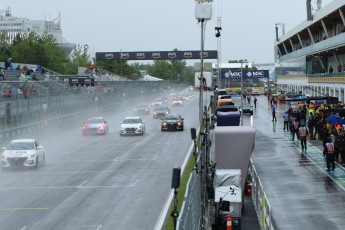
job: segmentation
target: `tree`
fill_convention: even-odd
[[[30,33],[28,34],[22,34],[16,37],[13,42],[11,46],[11,50],[12,56],[15,62],[33,64],[37,64],[43,66],[56,72],[62,73],[66,73],[66,67],[65,65],[69,63],[69,61],[58,45],[55,38],[49,34],[39,35],[35,33]]]
[[[89,46],[85,44],[85,45],[81,46],[83,45],[78,44],[73,50],[70,56],[71,58],[71,62],[77,66],[79,66],[84,67],[88,65],[86,64],[89,64],[91,60],[88,49],[89,49]]]
[[[159,60],[155,60],[153,65],[148,66],[147,73],[152,76],[155,77],[165,80],[169,80],[172,78],[173,74],[172,68],[170,63],[166,61]]]
[[[104,60],[106,61],[101,61],[97,62],[97,67],[99,68],[110,72],[121,76],[127,77],[128,79],[135,80],[140,76],[140,72],[133,66],[128,65],[127,61],[125,60],[118,61],[108,60]]]
[[[2,32],[1,34],[0,32],[0,60],[7,60],[7,58],[11,57],[11,47],[8,41],[9,41],[9,39],[6,33]]]
[[[184,60],[169,60],[170,64],[171,62],[172,76],[171,81],[180,82],[183,72],[186,66],[186,61]],[[176,48],[172,51],[179,51]]]
[[[180,78],[180,82],[185,84],[192,85],[194,84],[194,76],[195,72],[193,67],[191,66],[186,66],[183,70],[182,77]]]

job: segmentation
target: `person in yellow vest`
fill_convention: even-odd
[[[315,111],[314,113],[314,109],[308,109],[308,114],[310,115],[314,115]]]
[[[307,144],[306,139],[307,141],[307,136],[309,135],[308,130],[305,125],[305,123],[301,123],[301,124],[298,131],[299,133],[299,137],[301,145],[302,151],[305,150],[307,150]]]
[[[327,122],[326,127],[328,134],[331,135],[332,133],[332,125],[331,124]]]

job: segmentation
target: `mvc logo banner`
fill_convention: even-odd
[[[256,70],[252,71],[250,70],[236,71],[228,71],[222,70],[221,77],[223,79],[241,79],[241,75],[242,77],[242,79],[246,79],[263,78],[268,78],[269,76],[269,71],[267,70]]]

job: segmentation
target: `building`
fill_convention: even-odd
[[[307,18],[290,31],[285,34],[283,23],[276,23],[275,56],[275,72],[277,76],[277,83],[279,90],[300,92],[311,95],[322,95],[337,96],[343,101],[345,97],[344,93],[345,81],[345,4],[344,0],[334,0],[323,8],[318,7],[318,11],[312,15],[310,5],[307,0]],[[280,25],[284,34],[278,37]]]
[[[60,13],[57,18],[51,21],[41,20],[30,20],[26,18],[18,18],[12,16],[10,8],[0,11],[0,33],[4,32],[8,35],[9,43],[11,43],[18,34],[21,34],[33,32],[41,36],[45,36],[46,34],[50,34],[54,36],[56,40],[60,47],[66,55],[70,54],[74,48],[76,44],[70,43],[63,37],[61,27],[61,18]]]

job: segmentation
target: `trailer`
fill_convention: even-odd
[[[213,201],[211,202],[213,205],[213,217],[212,221],[214,230],[225,229],[226,219],[231,215],[233,230],[237,230],[241,229],[242,210],[244,206],[243,198],[244,199],[245,184],[247,177],[248,169],[252,152],[254,148],[255,140],[255,128],[248,126],[231,126],[233,121],[237,121],[234,117],[230,117],[225,113],[223,118],[221,111],[216,114],[220,117],[219,118],[226,121],[225,126],[217,124],[212,131],[211,142],[213,143],[211,146],[210,156],[211,164],[214,165],[212,182],[213,186]],[[233,116],[235,114],[229,113]]]
[[[213,186],[215,194],[214,199],[215,209],[214,222],[213,229],[226,229],[227,221],[228,216],[231,216],[232,222],[232,229],[237,230],[241,229],[242,208],[243,204],[243,194],[241,186],[241,170],[237,169],[220,169],[216,170],[213,182]]]

